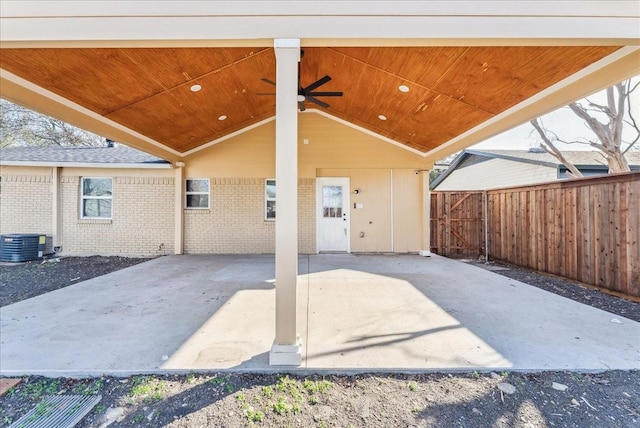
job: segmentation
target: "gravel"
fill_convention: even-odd
[[[48,394],[101,394],[101,402],[76,426],[83,427],[239,427],[246,426],[269,427],[485,427],[625,427],[640,426],[640,370],[595,373],[557,372],[523,373],[512,372],[486,373],[365,374],[350,376],[298,376],[251,373],[196,373],[177,375],[142,375],[123,378],[107,377],[80,379],[27,377],[0,399],[0,427],[9,425],[33,408]],[[2,306],[148,260],[117,257],[70,258],[49,262],[34,262],[0,267],[0,300]],[[640,304],[603,293],[563,279],[504,264],[492,263],[488,268],[507,268],[497,273],[640,322]]]

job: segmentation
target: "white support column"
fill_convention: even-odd
[[[428,257],[432,254],[430,250],[431,246],[431,198],[429,186],[429,182],[430,170],[421,170],[422,178],[422,199],[423,205],[422,210],[423,214],[422,225],[422,250],[418,253],[422,256]]]
[[[52,170],[52,245],[54,249],[61,247],[62,243],[62,211],[60,183],[62,168],[60,167],[53,167]]]
[[[174,186],[175,190],[174,193],[175,197],[174,202],[174,254],[179,255],[183,254],[184,220],[185,189],[184,170],[185,162],[175,162],[174,179]]]
[[[297,208],[298,162],[297,150],[298,128],[297,94],[298,64],[300,57],[300,39],[276,39],[274,43],[276,59],[276,202],[277,206],[275,238],[276,306],[276,327],[274,343],[269,356],[270,365],[300,365],[302,360],[300,340],[297,335],[297,292],[298,238],[297,227],[298,221]]]

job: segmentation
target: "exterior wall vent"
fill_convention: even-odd
[[[7,234],[5,235],[0,235],[0,261],[5,262],[24,262],[42,258],[44,255],[52,253],[52,238],[43,234]]]

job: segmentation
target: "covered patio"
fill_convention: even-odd
[[[119,361],[142,370],[169,368],[261,367],[267,364],[280,365],[353,369],[360,363],[369,368],[482,367],[542,368],[544,359],[523,363],[537,354],[525,343],[525,350],[511,342],[579,326],[586,334],[567,335],[561,345],[611,341],[611,333],[585,329],[592,317],[578,323],[571,317],[548,326],[542,313],[531,315],[531,324],[519,331],[502,330],[532,307],[529,297],[507,298],[517,287],[505,286],[489,300],[477,288],[482,272],[464,275],[464,267],[456,265],[458,280],[436,281],[430,275],[409,277],[389,267],[387,273],[376,266],[360,270],[341,258],[307,257],[307,275],[298,264],[298,179],[317,177],[324,164],[305,170],[299,167],[299,148],[306,144],[297,127],[306,102],[319,115],[328,116],[419,157],[415,170],[423,182],[414,197],[421,221],[407,233],[420,238],[420,255],[430,254],[428,172],[436,160],[640,72],[640,18],[635,4],[626,1],[560,2],[519,1],[395,2],[324,1],[320,2],[143,2],[41,2],[8,0],[0,4],[1,87],[4,98],[171,161],[174,168],[174,252],[183,254],[185,182],[196,168],[205,149],[275,119],[273,168],[258,178],[274,178],[278,182],[275,257],[239,270],[241,258],[229,265],[228,282],[202,292],[194,276],[210,281],[211,272],[191,257],[184,262],[197,264],[192,272],[166,258],[151,263],[166,264],[169,275],[106,307],[91,308],[102,286],[108,288],[97,302],[108,302],[112,285],[106,284],[71,298],[65,296],[80,286],[15,306],[40,303],[42,308],[18,313],[46,314],[60,295],[59,313],[72,312],[39,325],[52,330],[20,339],[3,331],[3,341],[17,340],[10,346],[3,346],[3,364],[8,370],[20,361],[4,353],[22,346],[23,353],[43,360],[29,369],[124,370]],[[140,310],[127,314],[130,333],[144,325],[151,329],[110,354],[110,359],[94,367],[104,345],[134,335],[121,333],[107,340],[122,316],[117,310],[139,301]],[[92,329],[106,334],[88,334],[72,354],[48,368],[46,361],[59,354],[39,352],[44,343],[61,344],[93,322],[108,322]],[[460,335],[464,324],[471,336],[450,348],[449,357],[428,357],[448,335]],[[593,352],[576,352],[574,368],[604,368]],[[349,304],[389,313],[374,330],[367,330],[371,317]],[[306,93],[327,83],[321,89],[345,94],[327,104]],[[2,315],[10,332],[16,316],[24,328],[37,319],[24,319],[10,307]],[[182,297],[201,293],[179,312],[179,300],[167,294],[178,285]],[[406,286],[417,297],[388,304],[405,293],[388,293],[389,286]],[[50,223],[55,246],[63,230],[56,214]],[[368,284],[367,290],[339,298],[353,278],[356,288]],[[156,291],[156,303],[167,309],[158,317],[147,304]],[[437,304],[438,323],[424,317],[428,304]],[[246,319],[226,308],[245,297],[240,309],[246,312]],[[229,335],[229,357],[221,357],[221,338]],[[494,308],[475,316],[474,306],[483,301]],[[323,331],[328,321],[351,326],[345,329]],[[261,339],[248,341],[247,350],[236,355],[248,333]],[[431,284],[443,292],[434,296],[421,290]],[[368,147],[361,151],[377,159],[385,157]],[[205,165],[209,177],[224,168]],[[343,318],[364,314],[360,324]],[[363,351],[376,356],[372,362],[360,358]],[[277,278],[275,293],[264,281]],[[207,343],[217,343],[215,354],[207,352]],[[500,314],[504,314],[482,329],[481,324]],[[394,349],[409,360],[394,360]],[[239,327],[255,316],[249,330]],[[259,268],[264,274],[245,278]],[[507,307],[523,309],[509,314]],[[105,317],[92,318],[101,309]],[[132,290],[144,283],[131,283]]]
[[[299,257],[297,285],[299,330],[303,345],[301,366],[289,370],[300,373],[345,373],[383,371],[587,370],[630,369],[640,368],[640,324],[573,301],[465,263],[436,256],[425,258],[413,255],[312,255]],[[274,256],[167,256],[1,308],[1,375],[38,374],[64,376],[230,370],[255,372],[277,370],[268,364],[274,326]]]

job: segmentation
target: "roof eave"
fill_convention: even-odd
[[[80,162],[55,162],[48,161],[44,162],[38,161],[0,161],[0,166],[15,166],[38,167],[56,167],[79,168],[96,168],[131,169],[172,169],[173,165],[170,163],[110,163]]]

